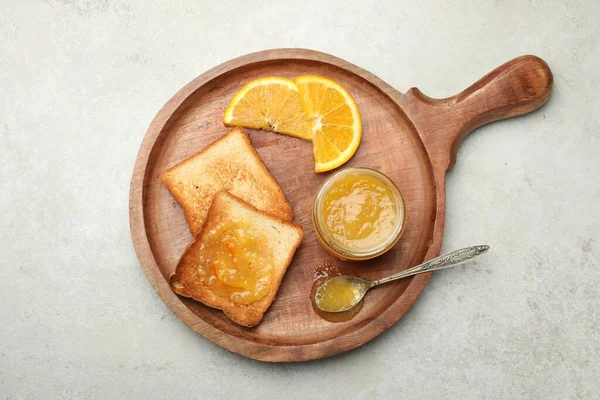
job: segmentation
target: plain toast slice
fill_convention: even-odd
[[[222,137],[209,145],[199,153],[187,159],[166,171],[161,178],[163,182],[181,206],[191,231],[194,235],[199,232],[205,220],[210,204],[215,193],[222,190],[226,190],[257,208],[270,214],[288,221],[292,219],[292,210],[285,197],[284,193],[275,179],[270,173],[253,147],[246,133],[240,128],[234,128]]]
[[[250,327],[259,323],[274,300],[284,275],[303,237],[303,232],[300,226],[258,210],[246,202],[222,190],[214,196],[206,221],[201,231],[186,249],[170,279],[171,288],[180,295],[192,298],[210,307],[222,310],[232,320],[241,325]],[[263,286],[264,297],[248,304],[241,304],[233,299],[246,289],[238,289],[234,286],[227,286],[215,270],[213,264],[217,256],[208,252],[224,243],[228,243],[225,236],[231,232],[236,232],[238,238],[253,237],[268,246],[262,248],[268,255],[269,266],[266,270],[270,279],[267,287]],[[237,251],[252,251],[253,243],[244,243],[243,250],[226,247],[231,253],[232,262],[225,267],[228,274],[235,274],[249,273],[250,269],[246,270],[246,264],[251,265],[255,259],[261,265],[259,256],[247,258],[245,253],[241,255]],[[225,257],[229,256],[225,250]],[[238,261],[244,257],[244,261]]]

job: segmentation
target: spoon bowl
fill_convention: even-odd
[[[341,275],[328,280],[319,286],[315,294],[315,303],[320,310],[327,312],[342,312],[347,311],[353,308],[361,301],[368,290],[373,286],[373,282],[349,275]]]

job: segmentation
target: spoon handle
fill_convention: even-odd
[[[489,249],[489,245],[481,245],[464,248],[454,251],[435,258],[417,266],[378,280],[373,281],[373,286],[410,276],[455,266],[461,264],[478,256],[484,253]]]

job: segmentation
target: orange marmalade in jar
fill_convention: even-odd
[[[381,255],[393,247],[400,237],[405,226],[406,212],[404,200],[397,186],[384,173],[368,168],[349,168],[338,172],[329,177],[318,190],[313,207],[313,224],[318,238],[325,248],[332,254],[340,259],[365,260]]]

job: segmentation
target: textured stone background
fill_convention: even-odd
[[[300,399],[304,398],[505,399],[600,399],[600,121],[600,3],[596,0],[556,1],[328,1],[235,1],[0,0],[0,398],[189,398]],[[275,365],[251,361],[230,353],[196,335],[167,309],[140,270],[128,235],[128,182],[141,138],[157,110],[184,84],[211,67],[245,53],[275,47],[306,47],[328,52],[366,68],[400,90],[416,86],[432,97],[454,95],[495,67],[520,54],[533,53],[547,60],[555,75],[555,89],[547,106],[531,115],[485,126],[464,141],[456,167],[447,175],[448,211],[443,250],[489,242],[493,249],[475,265],[436,273],[412,310],[389,331],[358,350],[334,358],[301,364]]]

